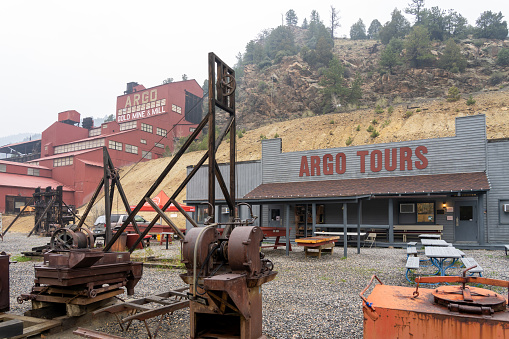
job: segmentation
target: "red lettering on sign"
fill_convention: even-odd
[[[357,156],[360,156],[360,171],[361,173],[365,173],[365,156],[369,154],[369,151],[358,151],[357,154]]]
[[[375,150],[371,152],[370,157],[370,168],[372,172],[377,172],[381,171],[383,165],[382,156],[382,152],[379,150]]]
[[[301,163],[299,177],[302,177],[303,175],[310,176],[309,168],[308,163],[308,161],[306,156],[302,156],[301,161]]]
[[[320,157],[318,156],[311,156],[311,176],[315,176],[315,175],[319,176],[321,175],[320,168]]]
[[[323,158],[323,174],[326,175],[331,175],[334,173],[333,169],[333,165],[332,160],[333,162],[333,156],[330,154],[325,154]]]
[[[345,173],[346,169],[346,155],[343,153],[338,153],[336,156],[336,173],[341,174]]]
[[[385,149],[385,169],[388,171],[394,171],[397,167],[397,148],[392,148],[394,149]],[[392,152],[392,157],[391,155]]]
[[[400,149],[400,170],[403,171],[407,169],[412,171],[412,158],[411,160],[412,155],[412,151],[410,147],[403,147],[401,148]]]
[[[425,146],[418,146],[415,150],[415,154],[420,161],[415,161],[415,167],[418,169],[424,169],[426,168],[428,164],[428,159],[423,155],[428,153],[428,151]]]

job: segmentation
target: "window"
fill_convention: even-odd
[[[400,203],[399,208],[399,224],[435,224],[435,202],[416,202],[414,203]]]
[[[156,134],[160,136],[166,137],[167,133],[168,132],[164,129],[158,127],[156,130]]]
[[[138,147],[136,146],[131,145],[127,144],[125,146],[125,152],[134,154],[138,154]]]
[[[0,164],[0,172],[6,172],[6,164]]]
[[[122,143],[110,140],[109,143],[109,148],[112,149],[122,151]]]
[[[435,204],[432,202],[428,203],[417,203],[417,223],[434,223],[435,221]]]
[[[130,121],[132,122],[121,123],[119,124],[120,130],[121,131],[132,129],[138,128],[137,127],[137,121]]]
[[[140,139],[140,143],[143,144],[147,144],[147,143],[146,139]]]
[[[155,146],[155,147],[164,148],[165,147],[164,144],[158,143],[156,141]]]
[[[189,130],[191,133],[195,131],[197,129],[192,127],[190,128],[189,129]]]
[[[172,105],[172,111],[177,112],[175,113],[181,114],[182,112],[181,107],[177,105],[173,104]]]
[[[89,132],[89,137],[97,136],[101,134],[101,128],[93,128],[95,129],[90,129]]]
[[[196,214],[197,212],[196,218],[196,222],[202,224],[203,224],[205,220],[208,215],[207,211],[208,207],[207,205],[198,205],[200,206],[196,206]]]
[[[146,123],[141,123],[141,130],[149,133],[153,133],[153,127],[152,125],[144,124]]]
[[[143,151],[142,152],[142,157],[145,159],[152,159],[152,154],[151,152]]]
[[[411,203],[404,203],[400,204],[400,213],[415,213],[415,204]]]
[[[54,159],[53,164],[54,167],[69,166],[73,164],[73,157],[64,157],[62,158]]]
[[[91,140],[75,143],[58,146],[54,148],[55,155],[56,154],[58,154],[80,150],[88,149],[98,147],[102,147],[104,144],[104,140],[102,137],[101,139]]]
[[[40,175],[40,171],[39,169],[31,168],[27,168],[27,175],[35,176],[39,176]]]

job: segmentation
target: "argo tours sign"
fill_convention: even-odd
[[[418,146],[413,151],[411,147],[389,148],[383,150],[361,151],[357,151],[356,156],[358,160],[358,171],[363,174],[367,171],[374,172],[380,172],[383,168],[387,171],[409,171],[414,169],[425,169],[428,165],[428,160],[425,155],[429,152],[425,146]],[[341,152],[336,154],[326,154],[322,156],[302,156],[299,174],[299,177],[308,176],[315,176],[339,174],[343,174],[346,170],[347,158],[345,154]]]

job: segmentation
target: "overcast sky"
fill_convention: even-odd
[[[202,85],[207,75],[207,54],[212,51],[232,67],[235,63],[238,52],[244,52],[245,45],[263,29],[274,28],[281,24],[282,17],[290,8],[295,11],[301,24],[304,17],[309,18],[312,9],[317,10],[325,24],[329,27],[330,5],[339,10],[341,26],[336,37],[348,36],[351,25],[361,17],[367,27],[374,18],[383,24],[390,19],[390,13],[396,7],[402,11],[411,0],[367,1],[363,0],[339,2],[317,0],[311,1],[175,1],[128,0],[116,1],[105,0],[97,1],[0,0],[0,82],[2,126],[0,136],[26,132],[39,133],[56,121],[58,112],[74,109],[81,113],[82,118],[87,116],[100,117],[115,113],[116,97],[123,94],[127,82],[135,81],[148,88],[161,84],[164,79],[171,77],[178,81],[185,74]],[[470,0],[435,1],[427,0],[424,7],[438,6],[443,9],[454,9],[467,18],[472,26],[483,11],[489,10],[509,15],[509,3],[503,0],[474,1]]]

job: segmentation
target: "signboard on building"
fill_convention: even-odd
[[[119,101],[117,104],[117,122],[121,123],[153,116],[165,113],[168,111],[167,106],[167,99],[165,98],[158,97],[158,88],[150,89],[129,94],[125,98],[125,103],[122,105]]]

